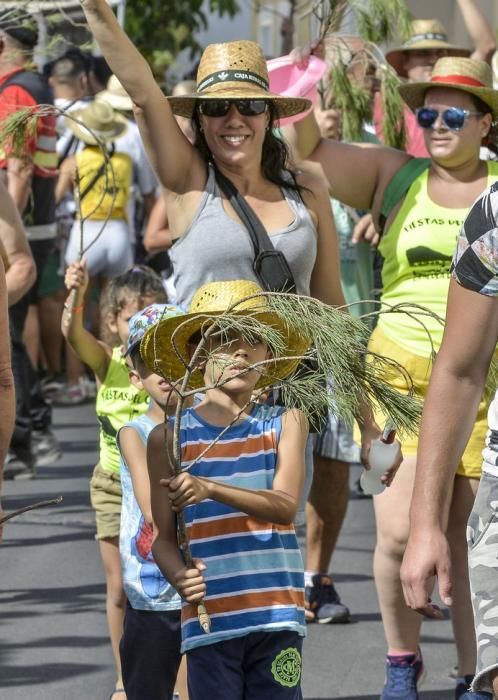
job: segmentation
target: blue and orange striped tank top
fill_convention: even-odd
[[[182,612],[182,651],[259,631],[291,630],[305,636],[303,563],[293,525],[278,525],[258,520],[219,502],[206,500],[184,509],[193,556],[202,559],[206,565],[205,577],[207,588],[205,603],[211,619],[211,632],[207,635],[198,624],[196,606],[184,604]],[[191,470],[192,474],[247,489],[272,489],[284,408],[256,405],[249,416],[228,429]],[[182,468],[187,467],[223,429],[205,422],[193,408],[183,412],[181,426]]]

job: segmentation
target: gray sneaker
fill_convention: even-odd
[[[5,460],[4,465],[3,476],[5,480],[29,480],[35,478],[36,474],[35,459],[34,455],[28,450],[16,450],[10,449]]]
[[[346,623],[350,622],[351,616],[349,609],[341,601],[330,576],[322,574],[315,574],[312,578],[312,586],[305,586],[305,613],[307,622],[317,622],[321,624]]]
[[[33,430],[32,437],[33,445],[33,449],[36,459],[36,466],[47,466],[52,464],[62,457],[62,452],[60,445],[51,429],[49,428],[43,430]]]

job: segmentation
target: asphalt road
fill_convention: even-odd
[[[93,516],[89,501],[88,482],[96,459],[97,429],[91,405],[55,410],[56,431],[64,451],[63,458],[53,466],[40,468],[36,480],[25,482],[7,482],[4,491],[4,508],[9,511],[36,501],[61,495],[65,498],[61,505],[25,514],[7,524],[3,544],[0,548],[0,700],[74,700],[107,700],[113,685],[112,661],[106,630],[103,575],[94,535]],[[303,688],[306,700],[324,699],[377,700],[383,683],[385,646],[372,575],[372,551],[375,542],[371,501],[352,499],[333,563],[338,591],[353,613],[352,623],[345,625],[310,625],[304,648]],[[420,700],[444,700],[452,698],[454,683],[448,675],[456,659],[449,621],[424,623],[422,643],[428,674]],[[359,473],[353,467],[351,479]]]

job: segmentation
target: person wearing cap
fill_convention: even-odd
[[[127,217],[127,208],[132,179],[132,161],[128,154],[117,151],[116,140],[127,128],[127,121],[106,102],[96,99],[83,109],[71,113],[72,118],[66,117],[67,125],[84,145],[83,149],[64,161],[57,184],[56,195],[58,202],[72,186],[78,188],[77,199],[79,206],[77,218],[72,227],[64,259],[69,266],[80,257],[80,222],[83,221],[83,244],[90,278],[98,278],[104,287],[111,278],[124,272],[133,263],[133,253]],[[101,149],[107,149],[107,161]]]
[[[41,393],[37,375],[33,366],[37,361],[39,331],[37,303],[41,275],[54,244],[56,234],[54,188],[57,164],[55,149],[56,136],[54,115],[47,115],[38,119],[36,134],[24,141],[21,155],[5,147],[0,154],[0,172],[22,217],[36,266],[37,278],[30,290],[9,310],[13,347],[13,364],[16,387],[16,424],[5,472],[9,478],[34,478],[36,465],[51,464],[63,455],[52,431],[52,412]],[[0,121],[22,108],[52,103],[51,93],[41,75],[29,68],[33,58],[33,51],[39,38],[35,19],[22,9],[0,9]],[[27,349],[23,338],[32,339]]]
[[[417,173],[409,169],[421,163],[405,153],[377,146],[361,147],[321,138],[312,116],[295,125],[301,156],[311,158],[327,180],[332,195],[351,206],[372,210],[374,222],[385,231],[378,247],[383,258],[381,303],[391,306],[400,303],[420,304],[444,320],[450,275],[450,265],[460,227],[472,203],[486,187],[498,179],[497,163],[480,161],[480,146],[486,138],[492,146],[497,138],[491,126],[498,116],[498,92],[493,90],[491,72],[486,63],[463,57],[444,57],[436,63],[430,80],[400,86],[400,94],[416,115],[418,124],[424,129],[426,147],[432,156]],[[388,491],[374,498],[378,536],[374,564],[374,572],[388,645],[387,676],[381,699],[418,699],[416,684],[424,668],[419,648],[420,616],[405,607],[399,573],[409,528],[408,511],[415,471],[417,440],[402,439],[402,446],[405,457],[395,481]],[[452,610],[458,656],[459,676],[455,698],[465,693],[475,669],[475,645],[468,632],[472,624],[465,537],[465,525],[473,503],[481,470],[481,451],[486,431],[486,406],[483,400],[472,435],[454,479],[446,488],[453,489],[448,534],[452,546],[457,604]],[[408,369],[420,396],[426,392],[433,351],[438,349],[442,338],[442,322],[431,316],[419,316],[415,309],[413,314],[381,314],[370,342],[371,349],[394,359]],[[391,179],[402,170],[403,187],[389,209],[382,206]],[[464,699],[480,697],[468,693]]]
[[[401,46],[389,50],[386,54],[386,59],[400,77],[408,82],[418,82],[429,79],[436,61],[443,56],[470,56],[477,60],[489,62],[496,47],[496,42],[488,22],[474,0],[458,0],[459,9],[474,46],[472,51],[455,45],[450,42],[445,28],[437,19],[414,19],[411,24],[409,36]],[[404,116],[407,139],[405,150],[416,157],[428,157],[424,142],[423,132],[418,126],[410,109],[405,109]],[[380,101],[376,100],[374,120],[378,136],[382,141],[382,115]]]
[[[120,455],[120,472],[122,499],[119,545],[123,576],[123,584],[127,600],[120,650],[123,685],[127,700],[172,700],[181,660],[180,648],[181,642],[180,621],[181,599],[169,581],[165,579],[154,560],[151,549],[153,534],[150,488],[146,455],[148,436],[155,426],[164,422],[165,416],[173,416],[177,402],[177,395],[167,380],[146,366],[140,355],[140,343],[145,334],[159,323],[173,317],[182,317],[185,312],[179,307],[168,304],[150,304],[130,318],[126,355],[129,359],[130,385],[148,394],[150,402],[147,412],[134,418],[119,429],[116,440]],[[184,668],[179,683],[182,698],[187,696]]]
[[[235,315],[249,317],[278,331],[282,341],[278,355],[272,354],[263,339],[255,338],[250,342],[236,331],[223,336],[212,332],[206,346],[207,354],[190,375],[189,388],[204,391],[203,400],[180,414],[181,474],[174,476],[164,457],[165,425],[156,426],[150,434],[147,451],[155,538],[152,549],[157,564],[183,597],[182,624],[182,651],[187,654],[189,700],[224,699],[301,700],[302,643],[305,632],[303,567],[293,523],[304,482],[304,449],[309,428],[302,411],[258,403],[255,397],[267,387],[291,376],[310,341],[274,311],[260,295],[263,290],[252,280],[228,280],[209,283],[196,290],[188,314],[165,319],[146,332],[141,342],[140,353],[147,366],[173,382],[181,379],[203,331],[231,306]],[[195,565],[187,567],[178,546],[175,513],[183,510]],[[211,622],[209,632],[200,627],[196,605],[203,597]],[[167,424],[168,439],[172,439],[173,425]]]

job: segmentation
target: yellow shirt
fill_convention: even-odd
[[[429,170],[425,170],[412,184],[401,207],[380,244],[379,250],[384,259],[382,271],[383,291],[381,301],[391,305],[403,303],[419,304],[445,319],[451,265],[460,229],[470,208],[448,208],[440,206],[431,200],[427,190]],[[419,356],[431,357],[431,342],[423,325],[404,313],[394,314],[383,314],[379,317],[378,326],[391,341]],[[418,318],[423,322],[430,334],[434,350],[438,350],[442,341],[443,325],[431,317],[419,314]],[[488,161],[488,186],[498,179],[498,163]]]
[[[93,220],[117,219],[127,220],[126,211],[132,182],[133,166],[130,156],[123,153],[115,153],[110,159],[110,164],[98,179],[81,201],[81,212],[83,218]],[[83,193],[103,163],[104,159],[99,147],[95,146],[88,146],[76,154],[76,161],[79,178],[79,192]]]
[[[100,450],[99,459],[101,467],[105,470],[117,473],[120,471],[120,454],[116,442],[117,433],[122,426],[148,410],[149,406],[149,397],[145,391],[140,391],[130,383],[128,367],[125,359],[122,355],[122,348],[117,347],[113,349],[111,360],[104,380],[99,388],[96,400],[96,414],[100,424]]]

